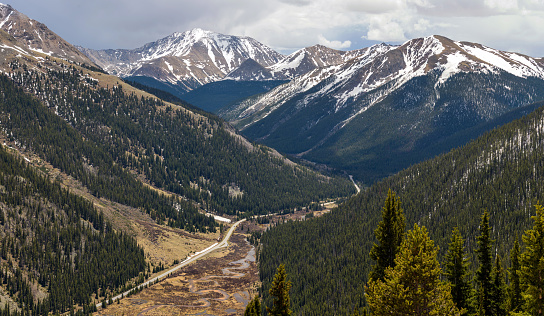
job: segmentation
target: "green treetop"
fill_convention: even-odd
[[[460,311],[452,300],[450,284],[440,280],[441,269],[437,257],[438,249],[429,237],[426,229],[415,224],[413,230],[409,231],[395,260],[396,265],[385,270],[384,280],[374,279],[370,280],[366,288],[366,296],[372,315],[460,315]]]
[[[523,304],[522,292],[520,280],[520,249],[519,244],[517,238],[515,242],[510,256],[511,258],[511,267],[509,270],[510,282],[508,292],[509,298],[508,302],[509,306],[509,310],[515,312],[520,311]]]
[[[468,309],[471,291],[471,287],[468,270],[469,264],[468,260],[465,256],[465,252],[464,241],[457,227],[455,227],[453,231],[447,254],[445,258],[444,273],[451,285],[451,291],[453,300],[459,309]]]
[[[506,286],[505,281],[504,271],[501,264],[500,257],[496,255],[495,264],[493,269],[492,278],[492,283],[493,285],[491,295],[491,306],[494,316],[506,316],[507,314]]]
[[[535,205],[536,215],[532,217],[534,221],[533,228],[526,231],[522,238],[525,246],[525,250],[521,255],[521,263],[520,276],[523,288],[523,297],[525,301],[525,311],[533,315],[544,315],[544,208],[539,204]]]
[[[258,295],[256,295],[253,300],[250,301],[246,307],[244,314],[244,316],[260,316],[261,314],[261,303]]]
[[[478,248],[476,251],[479,262],[479,266],[476,275],[476,280],[478,292],[478,302],[480,315],[492,315],[492,304],[491,297],[493,289],[492,278],[493,263],[492,258],[491,249],[493,241],[490,236],[489,216],[486,210],[481,218],[480,227],[480,236],[477,237]]]
[[[389,189],[387,197],[382,212],[382,220],[374,232],[378,242],[374,244],[370,252],[370,257],[376,262],[370,274],[369,279],[379,280],[383,280],[385,271],[387,267],[394,267],[395,263],[395,258],[403,239],[405,231],[405,219],[399,198]]]
[[[291,286],[291,282],[287,279],[287,275],[284,264],[280,264],[275,275],[269,291],[269,294],[274,297],[273,302],[273,308],[266,307],[267,311],[270,316],[286,316],[291,315],[290,304],[290,300],[289,293]]]

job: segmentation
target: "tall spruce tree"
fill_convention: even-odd
[[[246,307],[244,314],[244,316],[260,316],[262,311],[261,308],[261,303],[258,295],[256,295],[248,304]]]
[[[523,241],[525,246],[525,250],[521,255],[521,262],[520,277],[523,290],[523,296],[525,300],[525,311],[532,315],[544,315],[544,208],[539,204],[535,205],[536,215],[532,217],[534,221],[532,229],[526,230],[523,236]]]
[[[493,285],[491,295],[491,306],[492,314],[496,316],[505,316],[508,314],[507,309],[507,300],[505,278],[504,270],[503,270],[499,256],[496,256],[495,263],[493,270],[492,277],[492,283]]]
[[[370,252],[370,257],[376,262],[370,274],[369,279],[378,280],[383,280],[386,268],[395,266],[395,259],[405,234],[405,219],[399,198],[389,189],[382,212],[382,220],[374,232],[378,242],[374,244]]]
[[[434,247],[434,242],[429,238],[426,228],[415,224],[413,230],[408,232],[405,239],[395,260],[396,265],[385,270],[384,280],[374,279],[369,281],[365,293],[371,313],[376,316],[385,315],[460,315],[460,311],[452,300],[450,284],[440,280],[441,269],[437,259],[438,247]]]
[[[493,265],[492,258],[491,249],[493,241],[490,236],[489,216],[486,210],[481,218],[480,227],[480,234],[477,238],[478,249],[476,251],[479,262],[479,266],[476,275],[476,282],[478,293],[479,314],[485,316],[492,315],[492,302],[491,297],[493,289],[492,276]]]
[[[471,290],[471,286],[468,269],[469,265],[468,259],[465,256],[464,241],[457,227],[455,227],[452,233],[451,242],[450,240],[448,251],[445,258],[444,273],[451,285],[451,291],[453,300],[459,309],[465,309],[469,310],[469,305]]]
[[[523,300],[520,279],[520,250],[518,240],[516,239],[512,250],[510,255],[511,261],[511,266],[509,270],[509,278],[508,301],[509,310],[513,312],[521,311],[521,308],[523,304]]]
[[[291,315],[290,304],[290,298],[289,293],[291,286],[291,282],[287,279],[287,275],[284,264],[280,264],[275,275],[269,291],[269,294],[274,297],[273,302],[272,308],[266,307],[267,311],[270,316],[286,316]]]

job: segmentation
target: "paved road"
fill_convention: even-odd
[[[351,180],[355,187],[357,191],[357,193],[361,193],[359,192],[361,191],[359,187],[355,182],[353,179],[353,176],[351,175],[349,175],[350,180]]]
[[[130,291],[134,289],[138,289],[155,282],[166,277],[177,270],[199,259],[213,251],[228,246],[228,241],[236,228],[241,222],[245,221],[245,218],[233,224],[223,239],[220,243],[216,243],[209,247],[201,251],[196,253],[185,260],[176,266],[158,276],[151,279],[139,285],[134,288],[116,296],[111,299],[114,301],[116,301],[128,295]],[[102,307],[102,303],[96,304],[97,308]]]

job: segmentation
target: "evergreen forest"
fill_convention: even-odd
[[[29,148],[58,168],[82,182],[94,195],[142,209],[158,221],[183,229],[206,231],[215,229],[214,221],[197,213],[196,205],[211,212],[231,214],[264,214],[305,206],[314,201],[348,195],[355,191],[348,179],[324,176],[305,167],[290,163],[267,147],[249,143],[235,133],[226,123],[214,116],[194,113],[183,107],[165,103],[161,100],[125,92],[122,84],[107,88],[100,87],[97,82],[75,67],[62,64],[45,67],[40,71],[30,70],[14,61],[10,75],[2,78],[4,97],[1,105],[1,128],[22,146]],[[174,193],[184,199],[163,196],[142,183],[138,177],[155,187]],[[38,98],[22,93],[22,89]]]
[[[263,305],[269,306],[271,302],[265,289],[269,288],[277,266],[283,262],[292,279],[291,302],[293,313],[299,315],[347,315],[366,306],[365,289],[371,269],[375,262],[370,251],[377,242],[374,232],[382,218],[383,200],[390,189],[396,193],[406,221],[406,227],[425,226],[429,237],[437,246],[437,257],[439,262],[444,263],[455,227],[463,240],[469,265],[467,270],[473,280],[478,273],[479,259],[478,247],[481,215],[487,211],[489,217],[490,253],[499,258],[504,271],[512,266],[510,254],[515,245],[516,240],[521,241],[523,232],[530,228],[536,211],[534,207],[544,195],[541,179],[544,171],[544,153],[541,149],[544,144],[544,106],[526,116],[487,133],[466,145],[406,169],[377,183],[350,199],[328,214],[307,221],[289,222],[273,227],[260,238],[260,275],[262,282]]]
[[[131,236],[114,230],[110,224],[91,202],[71,193],[57,182],[50,180],[48,176],[30,166],[21,158],[11,153],[7,146],[0,146],[0,242],[0,283],[7,293],[14,301],[8,301],[0,307],[0,314],[43,315],[63,313],[74,310],[74,306],[83,307],[79,311],[86,314],[96,310],[92,300],[93,294],[104,296],[118,291],[134,278],[144,276],[146,265],[143,249],[139,247]]]
[[[213,217],[205,216],[202,211],[242,216],[287,211],[312,204],[316,201],[348,195],[354,192],[353,186],[348,179],[324,175],[289,161],[267,147],[247,142],[226,123],[213,115],[198,110],[172,97],[170,104],[134,89],[121,81],[112,86],[103,86],[84,69],[52,58],[44,58],[43,62],[30,66],[17,60],[11,62],[10,71],[0,75],[0,128],[4,145],[0,149],[0,223],[3,227],[0,234],[0,283],[12,300],[0,306],[0,314],[44,315],[71,312],[87,314],[96,310],[96,299],[106,299],[126,289],[127,285],[142,282],[149,271],[142,249],[131,235],[117,230],[91,202],[70,192],[55,173],[47,168],[36,169],[20,153],[33,155],[76,180],[92,195],[141,210],[157,222],[191,232],[215,232],[218,226]]]

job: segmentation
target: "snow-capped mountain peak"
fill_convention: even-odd
[[[183,86],[188,90],[200,85],[219,80],[238,67],[246,60],[251,59],[263,66],[269,66],[279,61],[283,56],[267,46],[250,37],[226,35],[196,28],[185,32],[177,32],[133,50],[107,50],[97,51],[86,49],[82,49],[89,57],[109,72],[122,77],[133,76],[145,76]]]
[[[315,69],[303,75],[297,76],[290,82],[247,102],[233,105],[232,110],[226,109],[224,113],[232,112],[236,117],[226,114],[230,121],[245,122],[237,128],[245,129],[266,118],[284,104],[290,104],[297,110],[317,104],[328,104],[330,113],[338,113],[346,108],[352,108],[351,112],[334,126],[334,130],[341,129],[368,109],[416,78],[433,74],[427,80],[433,80],[434,98],[440,98],[439,88],[460,72],[487,75],[498,75],[506,73],[524,79],[532,76],[544,80],[544,64],[542,60],[515,53],[504,52],[478,44],[453,41],[445,37],[437,35],[410,40],[397,46],[381,44],[362,49],[353,54],[355,58],[347,58],[335,65]],[[311,49],[307,48],[289,55],[280,62],[270,68],[276,71],[298,69],[311,53]],[[317,50],[322,48],[313,47]]]
[[[315,69],[336,65],[338,65],[354,57],[352,52],[341,51],[329,48],[320,44],[298,50],[282,59],[278,63],[271,66],[269,68],[272,73],[276,78],[285,79],[292,79],[296,77],[307,73]]]
[[[86,64],[92,64],[92,62],[83,54],[56,34],[50,30],[43,24],[30,18],[14,9],[12,6],[5,4],[0,4],[0,28],[12,36],[23,45],[29,49],[37,52]]]
[[[339,162],[334,166],[350,170],[361,170],[359,176],[364,177],[376,172],[376,166],[392,163],[381,176],[408,166],[416,154],[432,148],[429,152],[440,152],[454,133],[474,132],[474,126],[482,126],[504,114],[544,98],[544,60],[516,53],[500,51],[480,44],[455,41],[437,35],[409,40],[399,46],[377,45],[354,52],[354,57],[336,65],[315,69],[267,92],[230,105],[220,110],[219,114],[248,136],[275,148],[320,163],[331,163],[331,156]],[[291,54],[283,60],[284,64],[301,65],[308,54],[308,49]],[[384,150],[376,156],[376,150]]]

